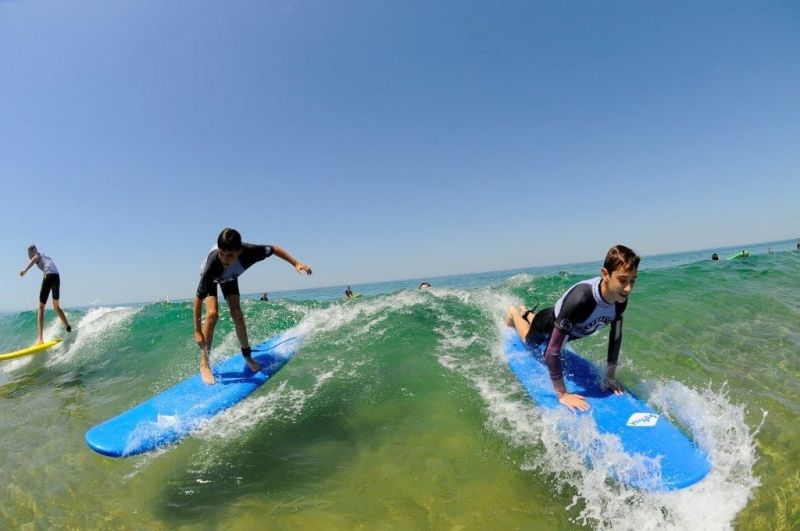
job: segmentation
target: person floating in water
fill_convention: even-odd
[[[260,300],[263,301],[268,302],[269,300],[268,296],[268,292],[264,292],[261,297]]]
[[[39,252],[36,246],[32,244],[28,247],[27,252],[29,258],[29,262],[24,269],[20,271],[20,277],[24,276],[29,269],[35,264],[44,273],[39,295],[39,303],[37,313],[38,336],[36,345],[43,343],[44,314],[46,303],[52,291],[53,308],[65,327],[67,332],[71,332],[71,327],[65,315],[60,306],[60,274],[54,262],[50,257]]]
[[[258,371],[261,367],[259,363],[253,359],[241,306],[238,277],[254,264],[274,254],[290,264],[301,274],[311,275],[312,271],[309,266],[298,261],[287,252],[276,245],[259,245],[243,243],[239,232],[231,228],[226,228],[219,234],[216,245],[208,254],[201,271],[201,277],[193,303],[194,325],[194,339],[200,349],[200,370],[203,381],[207,384],[215,384],[215,378],[209,364],[209,355],[212,347],[214,331],[218,318],[217,285],[221,288],[224,297],[227,301],[245,362],[252,372]],[[202,302],[205,302],[206,310],[205,323],[201,321]]]
[[[427,282],[422,282],[421,284],[420,282],[419,289],[421,290],[425,290],[430,288],[431,286],[431,284]]]
[[[713,253],[711,256],[711,260],[717,261],[718,259],[719,261],[719,257],[717,253]]]
[[[350,299],[353,298],[354,295],[352,291],[350,286],[347,286],[347,287],[344,293],[345,293],[345,297],[346,299]]]
[[[539,311],[510,307],[506,315],[506,325],[515,328],[521,339],[530,347],[536,350],[543,345],[547,345],[544,360],[547,364],[551,380],[560,403],[571,409],[588,410],[589,406],[583,396],[569,393],[565,385],[561,363],[561,353],[564,342],[588,336],[611,323],[608,347],[606,372],[602,386],[622,395],[623,389],[616,379],[615,373],[622,340],[622,317],[635,284],[640,258],[633,250],[622,245],[615,245],[608,252],[598,277],[582,281],[569,288],[557,301],[554,308],[546,308]]]

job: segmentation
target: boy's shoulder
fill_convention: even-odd
[[[599,276],[586,279],[577,282],[564,291],[563,296],[574,295],[591,294],[599,288],[601,277]]]

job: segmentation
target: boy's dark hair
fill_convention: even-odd
[[[38,250],[35,244],[32,244],[28,246],[27,250],[28,252],[33,251],[38,251]]]
[[[228,251],[239,251],[242,247],[242,241],[240,233],[236,230],[231,228],[224,228],[218,237],[217,244],[218,249]]]
[[[631,249],[623,245],[616,245],[610,248],[605,259],[603,266],[610,274],[617,270],[622,270],[627,271],[633,269],[637,269],[641,258]]]

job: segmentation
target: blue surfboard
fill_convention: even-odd
[[[613,479],[642,490],[663,491],[686,488],[702,480],[710,472],[711,466],[706,456],[691,440],[666,418],[649,405],[627,391],[622,395],[601,389],[602,373],[600,368],[565,347],[562,351],[562,366],[568,391],[584,396],[591,409],[574,415],[564,415],[557,426],[559,435],[591,464],[606,466]],[[503,342],[508,364],[533,400],[541,407],[547,409],[566,408],[558,402],[543,356],[543,350],[533,351],[526,347],[515,332],[507,331]],[[579,423],[588,416],[594,421],[598,437],[580,437]],[[615,462],[607,458],[610,452],[620,450],[632,459]]]
[[[252,357],[262,365],[261,371],[253,372],[247,367],[241,355],[236,354],[211,366],[217,382],[213,385],[205,384],[198,373],[123,413],[99,424],[87,431],[85,438],[89,448],[101,454],[112,457],[127,457],[147,452],[179,441],[185,437],[203,421],[241,401],[262,385],[291,359],[302,343],[301,336],[276,335],[259,344],[252,347]]]

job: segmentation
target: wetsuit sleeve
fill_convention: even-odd
[[[571,289],[566,295],[555,319],[555,326],[561,331],[568,335],[570,335],[574,326],[585,321],[593,312],[597,304],[592,293],[592,289],[590,285],[586,284],[579,284]]]
[[[239,260],[244,268],[246,269],[256,263],[265,259],[273,254],[273,247],[270,245],[258,245],[245,243],[242,247],[242,250],[239,257]]]
[[[561,353],[564,343],[569,336],[557,327],[554,327],[545,355],[545,359],[549,372],[551,380],[558,380],[563,378],[561,358]]]
[[[619,319],[613,321],[610,328],[607,361],[607,365],[616,365],[619,355],[622,339],[622,318],[620,315]]]
[[[222,272],[223,268],[221,263],[218,259],[218,254],[216,251],[212,251],[208,256],[206,263],[202,270],[201,277],[196,293],[196,296],[201,299],[204,299],[209,296],[217,293],[214,281]]]

